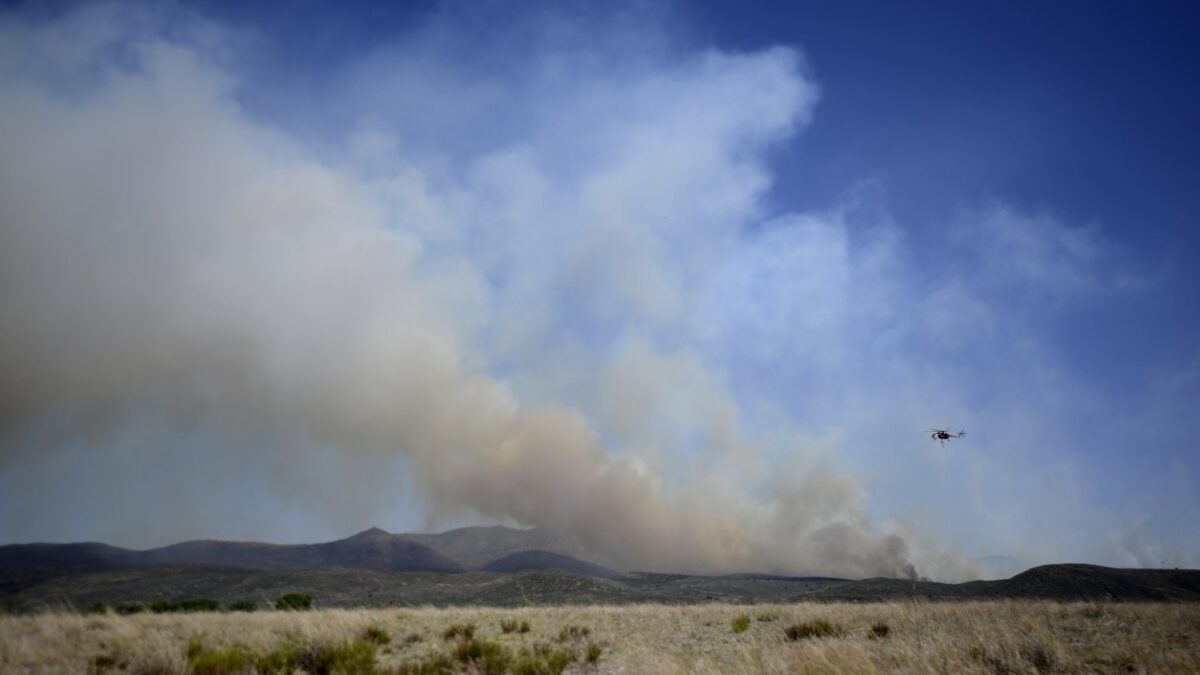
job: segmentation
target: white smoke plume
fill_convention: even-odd
[[[911,568],[946,580],[971,574],[969,566],[899,523],[870,517],[865,488],[834,461],[844,439],[836,424],[792,419],[765,394],[732,384],[719,359],[733,344],[755,358],[785,358],[809,392],[830,384],[830,398],[811,407],[852,405],[875,382],[930,381],[894,361],[854,389],[839,388],[827,378],[866,354],[888,360],[906,340],[932,346],[988,323],[987,298],[952,279],[930,291],[955,308],[936,330],[901,319],[897,308],[917,293],[897,282],[903,236],[884,216],[862,226],[853,203],[819,213],[770,217],[768,154],[806,125],[820,96],[799,52],[784,47],[743,54],[678,49],[656,38],[655,29],[615,21],[593,34],[566,20],[498,60],[465,60],[439,20],[340,69],[309,98],[287,99],[322,111],[319,138],[270,122],[243,102],[233,35],[201,19],[119,5],[88,8],[53,20],[5,19],[0,39],[0,473],[12,489],[0,525],[6,538],[27,538],[62,521],[121,543],[144,544],[189,534],[221,536],[240,518],[239,536],[266,536],[281,513],[296,512],[339,533],[366,526],[411,488],[432,518],[468,517],[569,531],[626,568],[712,572],[740,570],[902,576]],[[1065,237],[1062,244],[1083,258],[1069,282],[1089,286],[1093,240]],[[894,414],[927,413],[918,390]],[[105,501],[109,516],[79,513]]]

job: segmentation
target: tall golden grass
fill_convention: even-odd
[[[487,663],[469,660],[458,625],[474,624],[474,649],[496,649],[509,655],[559,649],[572,654],[567,672],[672,673],[1200,673],[1200,604],[1062,603],[1036,601],[989,601],[985,602],[933,603],[635,606],[497,608],[333,609],[302,612],[214,613],[179,615],[84,615],[64,613],[0,617],[0,673],[136,673],[257,672],[267,661],[253,659],[285,648],[297,653],[324,645],[363,645],[370,666],[350,661],[323,666],[377,672],[413,672],[418,665],[481,673]],[[528,622],[530,631],[502,630],[501,622]],[[543,664],[490,661],[535,672]],[[730,624],[741,616],[750,617],[749,627],[736,632]],[[203,655],[249,654],[250,660],[207,658]]]

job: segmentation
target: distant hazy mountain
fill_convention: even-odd
[[[400,536],[429,547],[469,569],[481,569],[490,562],[514,553],[535,550],[605,563],[609,562],[597,555],[579,540],[570,536],[551,532],[542,528],[520,529],[501,526],[467,527],[436,534],[407,533]]]
[[[25,544],[0,547],[0,573],[8,578],[19,579],[59,573],[174,565],[198,565],[263,570],[301,569],[337,567],[362,568],[383,571],[419,571],[458,572],[464,570],[459,564],[430,548],[403,537],[373,528],[344,539],[326,543],[290,545],[205,540],[184,542],[160,548],[138,551],[97,544]]]
[[[192,564],[255,569],[295,569],[333,567],[363,568],[384,571],[463,571],[461,566],[430,548],[397,535],[390,534],[378,528],[372,528],[345,539],[319,544],[284,545],[241,542],[209,541],[191,541],[142,552],[138,560],[144,565],[167,565]]]
[[[590,577],[613,578],[620,576],[616,571],[569,556],[540,550],[529,550],[513,553],[482,566],[484,571],[507,573],[554,569]]]
[[[0,546],[0,582],[12,582],[64,573],[98,571],[118,569],[130,566],[129,557],[138,552],[101,543],[88,542],[65,544],[24,544]]]

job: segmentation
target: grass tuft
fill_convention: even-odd
[[[475,632],[477,626],[473,623],[455,624],[450,626],[444,631],[442,636],[444,640],[448,641],[456,639],[463,639],[468,640],[473,639]]]
[[[880,621],[876,621],[869,627],[868,634],[868,638],[873,639],[886,638],[890,633],[890,627],[886,622]]]
[[[583,626],[573,625],[563,626],[558,635],[558,641],[563,642],[581,640],[589,636],[591,632],[590,628]]]
[[[234,646],[212,651],[199,650],[193,654],[189,645],[189,668],[192,675],[233,675],[250,671],[255,664],[254,658],[243,648],[239,646]]]
[[[300,655],[298,662],[299,668],[307,672],[319,674],[348,673],[368,675],[375,672],[375,646],[367,642],[358,641],[328,644],[310,648]]]
[[[388,645],[391,641],[391,637],[385,630],[376,626],[369,626],[364,631],[360,638],[361,640],[377,646]]]
[[[504,646],[492,641],[468,639],[459,642],[454,651],[453,656],[454,660],[466,666],[469,671],[479,673],[498,674],[507,672],[513,659],[512,654]]]
[[[736,634],[745,632],[749,628],[751,621],[750,617],[746,614],[739,614],[732,619],[731,623],[732,631]]]
[[[831,623],[823,619],[815,619],[809,621],[797,623],[785,629],[785,635],[789,641],[797,641],[803,639],[837,637],[843,634],[843,630],[839,625]]]
[[[575,654],[571,650],[542,643],[538,643],[531,648],[525,648],[515,657],[510,666],[510,671],[515,675],[560,675],[569,665],[575,661]]]

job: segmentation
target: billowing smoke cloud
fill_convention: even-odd
[[[54,526],[137,545],[197,535],[271,537],[283,521],[298,535],[363,527],[407,498],[435,520],[474,518],[559,529],[577,535],[615,564],[641,568],[705,571],[749,570],[898,576],[911,568],[948,579],[970,574],[968,566],[899,523],[869,516],[865,489],[832,459],[845,445],[843,408],[890,410],[883,422],[909,424],[934,407],[971,418],[953,383],[902,356],[956,350],[998,312],[986,284],[1044,283],[1034,272],[998,269],[974,287],[955,274],[923,286],[906,285],[903,233],[883,215],[864,216],[856,197],[826,213],[766,218],[767,152],[805,125],[819,96],[797,51],[779,48],[744,54],[678,50],[656,40],[653,26],[606,25],[595,35],[563,21],[495,59],[466,59],[438,19],[405,39],[337,69],[312,100],[287,99],[329,111],[294,127],[320,128],[315,140],[243,106],[231,35],[195,17],[163,16],[121,5],[84,10],[52,22],[7,21],[0,31],[0,369],[0,473],[8,494],[0,526],[10,539],[29,539]],[[963,226],[963,248],[1020,231],[997,224],[1004,218],[1062,235],[1035,250],[1069,278],[1064,293],[1083,292],[1104,242],[995,208]],[[778,404],[780,392],[730,373],[742,363],[775,363],[804,391],[805,413]],[[933,296],[949,309],[926,322],[903,319],[903,307]],[[871,399],[923,381],[904,401]]]

